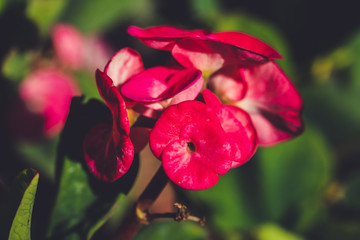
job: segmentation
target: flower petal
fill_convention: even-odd
[[[120,93],[117,89],[113,84],[112,79],[104,73],[97,69],[96,74],[96,81],[99,92],[102,97],[105,101],[107,105],[110,109],[113,115],[113,125],[114,131],[119,132],[125,132],[125,134],[129,135],[130,127],[126,109],[126,105]]]
[[[204,72],[215,72],[223,66],[225,62],[224,56],[225,52],[231,50],[226,46],[222,46],[216,43],[206,41],[199,39],[186,38],[181,40],[176,44],[174,46],[172,50],[172,55],[179,63],[185,67],[190,67],[198,69]]]
[[[139,28],[135,26],[130,26],[127,31],[131,35],[138,38],[147,45],[154,48],[164,50],[170,51],[177,40],[186,37],[192,37],[205,35],[205,31],[199,30],[192,30],[194,31],[185,30],[170,26],[164,26],[150,27],[145,29]]]
[[[227,139],[231,143],[234,156],[232,160],[232,167],[236,167],[241,165],[250,159],[255,152],[257,145],[257,139],[255,130],[247,113],[240,109],[239,108],[227,105],[223,105],[217,97],[212,93],[208,90],[206,88],[203,92],[203,96],[205,101],[207,105],[211,107],[217,115],[220,121],[222,127],[226,134]]]
[[[232,157],[231,147],[217,117],[208,106],[198,101],[185,101],[166,109],[156,123],[150,134],[150,146],[155,156],[161,159],[165,170],[171,180],[182,187],[196,190],[208,188],[215,184],[218,178],[216,174],[224,174],[230,169],[232,162]]]
[[[239,101],[236,105],[249,113],[258,135],[260,145],[272,145],[291,138],[302,133],[304,126],[301,116],[303,106],[301,98],[295,87],[274,61],[269,62],[261,65],[251,67],[244,70],[244,79],[248,86],[248,90],[243,100]]]
[[[133,101],[146,104],[146,106],[155,110],[160,110],[169,105],[173,97],[177,96],[174,102],[178,102],[188,100],[189,97],[194,99],[200,91],[199,82],[201,82],[201,72],[195,69],[186,69],[180,70],[161,67],[155,67],[144,71],[132,78],[123,85],[121,89],[122,94],[127,98]],[[187,91],[178,97],[177,95],[184,91]],[[139,86],[143,86],[140,89]]]
[[[249,51],[245,49],[241,49],[235,46],[215,41],[209,37],[204,39],[194,38],[185,38],[178,41],[172,49],[172,55],[180,64],[186,67],[191,67],[199,69],[204,72],[213,73],[225,66],[232,65],[237,65],[246,66],[268,62],[266,61],[270,60],[266,57]]]
[[[172,181],[183,188],[193,190],[201,190],[209,188],[216,184],[219,178],[215,171],[205,164],[203,164],[204,158],[198,154],[194,154],[187,151],[187,142],[184,140],[177,140],[170,143],[165,149],[162,157],[163,167],[165,172]],[[211,159],[207,159],[207,161],[211,161]]]
[[[216,41],[228,44],[256,54],[261,55],[269,59],[273,59],[282,58],[282,56],[273,48],[269,45],[263,42],[256,38],[244,33],[236,32],[217,32],[219,33],[214,33],[210,35],[214,37],[214,41]]]
[[[170,104],[168,105],[173,105],[188,100],[194,100],[198,95],[202,89],[203,88],[204,80],[201,76],[197,81],[196,79],[194,84],[190,84],[182,91],[177,94],[172,98]]]
[[[129,169],[132,163],[134,152],[133,146],[128,135],[121,135],[119,139],[115,139],[112,133],[112,125],[105,123],[101,123],[94,126],[85,137],[83,145],[85,159],[90,170],[97,179],[107,182],[113,182],[125,174]]]
[[[229,141],[236,145],[235,150],[235,156],[238,156],[240,151],[241,155],[239,158],[233,158],[235,159],[232,164],[232,168],[242,165],[246,162],[253,156],[256,151],[258,144],[258,140],[255,128],[252,122],[250,116],[246,112],[239,108],[234,106],[229,105],[225,105],[225,109],[233,115],[238,122],[232,128],[231,124],[233,120],[232,117],[225,118],[226,120],[223,125],[225,132],[227,132]],[[244,129],[246,134],[239,134],[242,132],[241,127]],[[239,123],[242,123],[240,128]]]
[[[96,82],[100,94],[112,112],[112,124],[105,123],[101,123],[94,126],[85,137],[83,147],[85,158],[91,171],[98,179],[103,181],[112,182],[116,180],[128,171],[133,160],[134,152],[134,147],[130,140],[129,135],[130,128],[125,103],[117,89],[113,84],[112,80],[104,73],[97,69],[96,74]]]
[[[112,79],[115,86],[118,87],[125,83],[129,78],[140,72],[144,70],[141,57],[138,52],[130,48],[123,48],[113,55],[112,57],[105,67],[104,72]]]
[[[243,76],[241,73],[241,69],[237,66],[232,65],[230,66],[224,67],[215,73],[211,75],[208,84],[209,88],[219,96],[223,102],[227,103],[228,102],[235,102],[241,100],[244,96],[247,90],[247,83],[243,80]]]

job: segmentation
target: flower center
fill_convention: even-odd
[[[204,80],[202,91],[203,90],[207,88],[207,84],[209,80],[209,78],[212,73],[212,72],[205,70],[202,71],[202,76]]]
[[[192,142],[187,142],[187,151],[191,152],[195,152],[196,148],[195,149],[195,144]]]

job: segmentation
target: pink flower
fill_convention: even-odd
[[[219,178],[218,174],[225,174],[231,167],[233,158],[232,153],[231,146],[227,139],[226,134],[222,128],[217,116],[210,107],[203,103],[192,100],[173,105],[164,110],[162,114],[151,131],[149,141],[151,149],[156,157],[160,159],[165,172],[172,181],[183,188],[194,190],[200,190],[210,188],[217,182]]]
[[[110,60],[105,68],[104,72],[113,80],[115,86],[117,87],[128,102],[128,106],[132,106],[137,103],[139,103],[148,108],[155,110],[161,110],[171,105],[187,100],[194,100],[199,93],[203,85],[203,80],[201,77],[201,72],[195,69],[179,69],[164,67],[155,67],[144,70],[140,55],[135,51],[129,48],[124,48],[117,52]]]
[[[95,70],[97,68],[102,68],[106,63],[110,56],[110,51],[107,45],[100,39],[96,36],[85,36],[73,26],[68,24],[58,24],[53,27],[52,35],[53,43],[55,51],[60,60],[74,69],[85,68],[91,71]]]
[[[16,121],[19,128],[24,130],[17,133],[21,135],[27,131],[24,127],[29,128],[33,128],[34,125],[43,125],[39,129],[41,132],[36,133],[32,131],[30,138],[36,138],[41,136],[50,137],[56,136],[62,130],[66,120],[72,96],[79,95],[79,90],[74,79],[56,69],[49,68],[37,70],[26,77],[19,87],[19,91],[20,97],[25,104],[25,108],[20,106],[20,109],[14,109],[13,113],[18,116],[27,116],[32,118],[26,118],[12,119],[13,123]],[[21,109],[26,112],[23,113],[15,112]],[[31,122],[32,119],[35,122]],[[32,123],[30,125],[28,121]],[[39,116],[35,118],[36,115]]]
[[[134,26],[128,27],[128,33],[133,36],[138,38],[143,42],[151,47],[163,50],[171,51],[174,58],[182,65],[186,67],[193,67],[202,71],[212,73],[229,64],[237,64],[248,65],[252,63],[262,63],[272,59],[281,58],[281,55],[274,49],[265,43],[249,35],[238,32],[227,32],[209,33],[202,30],[196,30],[190,31],[168,26],[161,26],[142,29]]]
[[[294,137],[302,133],[304,126],[301,116],[303,105],[301,98],[295,87],[275,62],[269,60],[269,62],[244,68],[237,66],[230,66],[222,69],[212,75],[209,81],[210,88],[224,101],[244,110],[249,114],[257,133],[259,144],[265,146],[276,144]]]
[[[124,101],[116,87],[113,86],[113,81],[104,73],[98,70],[96,72],[96,83],[101,96],[105,101],[112,113],[112,123],[100,123],[94,126],[85,137],[83,145],[85,158],[89,168],[94,175],[100,180],[107,182],[113,182],[125,174],[129,169],[133,160],[134,152],[134,148],[129,136],[130,129],[129,122],[126,110],[126,106]]]
[[[268,45],[253,37],[239,32],[228,32],[210,33],[200,30],[191,31],[165,26],[143,29],[132,26],[127,30],[131,35],[137,37],[146,44],[155,48],[170,51],[175,59],[183,66],[201,70],[207,86],[219,96],[223,102],[234,105],[233,110],[238,112],[240,108],[248,113],[255,128],[259,144],[264,146],[276,144],[296,136],[302,132],[304,127],[301,119],[302,101],[294,86],[273,60],[281,57],[279,53]]]

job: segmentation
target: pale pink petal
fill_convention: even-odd
[[[144,70],[142,61],[141,57],[138,52],[130,48],[123,48],[116,53],[112,57],[106,66],[104,72],[112,79],[115,86],[118,87],[125,83],[128,79]]]
[[[204,80],[201,76],[195,83],[177,94],[172,98],[171,99],[171,103],[170,101],[169,105],[179,104],[178,103],[188,100],[194,100],[198,95],[202,89],[203,88]]]
[[[243,76],[241,73],[241,69],[235,65],[236,66],[231,66],[225,67],[221,69],[212,75],[211,76],[208,84],[209,88],[213,90],[222,100],[222,101],[226,103],[231,102],[235,102],[241,100],[244,96],[247,90],[247,83],[243,80]]]
[[[182,65],[186,67],[190,67],[198,69],[204,72],[208,72],[212,73],[220,69],[225,63],[224,57],[222,53],[230,48],[226,46],[220,46],[216,43],[208,42],[198,39],[187,38],[181,40],[173,47],[172,52],[173,57]]]

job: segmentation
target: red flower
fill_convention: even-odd
[[[291,82],[275,62],[271,61],[264,64],[256,65],[246,68],[242,68],[238,66],[230,66],[222,69],[212,75],[209,81],[210,88],[214,90],[216,94],[220,96],[222,100],[238,107],[246,111],[250,116],[257,133],[259,144],[265,146],[272,145],[291,138],[300,134],[304,128],[303,122],[301,118],[301,114],[303,106],[301,98],[299,94]]]
[[[114,87],[111,79],[104,73],[98,70],[96,72],[96,82],[100,94],[112,112],[112,124],[106,123],[100,123],[94,126],[85,137],[83,145],[85,158],[92,173],[100,180],[108,182],[112,182],[116,180],[126,173],[130,167],[133,160],[134,152],[134,147],[130,140],[129,135],[130,128],[125,103],[116,87]]]
[[[154,48],[171,51],[174,58],[182,65],[186,67],[193,67],[201,70],[207,84],[225,102],[239,107],[248,113],[256,130],[259,145],[272,145],[291,138],[300,134],[304,127],[301,119],[302,101],[298,93],[291,82],[273,60],[282,57],[273,48],[259,40],[243,33],[231,32],[207,33],[201,30],[189,31],[166,26],[142,29],[133,26],[128,29],[129,34],[138,38],[146,44]],[[240,111],[238,108],[232,107],[233,111]]]
[[[218,174],[225,174],[231,167],[233,158],[230,144],[227,139],[226,134],[222,128],[217,116],[210,107],[203,103],[194,101],[185,101],[165,109],[161,116],[156,123],[150,134],[150,146],[155,156],[161,159],[163,167],[165,172],[172,181],[183,188],[194,190],[200,190],[210,188],[217,182],[219,178]]]
[[[247,65],[250,63],[262,63],[272,59],[281,58],[281,55],[274,49],[265,43],[249,35],[238,32],[230,32],[208,33],[202,30],[196,30],[190,31],[168,26],[151,27],[146,29],[142,29],[134,26],[128,27],[128,33],[133,36],[138,38],[146,44],[154,48],[171,51],[174,58],[182,65],[186,67],[193,67],[200,70],[212,73],[224,66],[230,64],[238,64]]]

